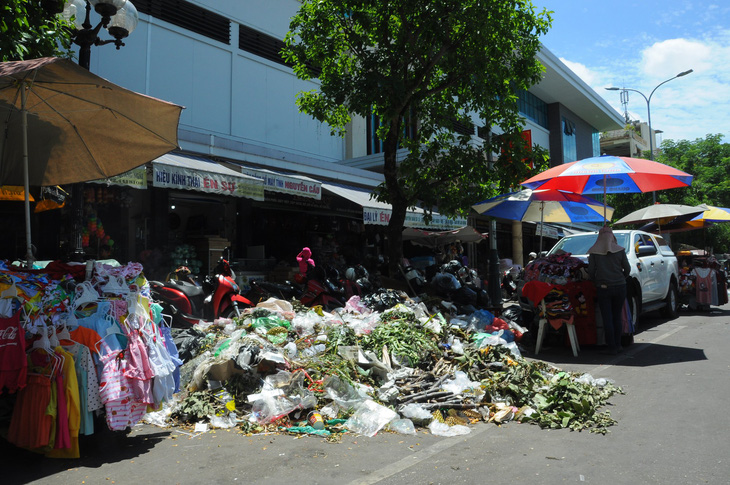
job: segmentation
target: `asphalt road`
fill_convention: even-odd
[[[140,425],[127,437],[103,432],[83,441],[81,460],[51,460],[1,444],[3,468],[0,483],[82,484],[197,483],[302,484],[410,484],[505,483],[530,484],[581,483],[600,484],[730,484],[730,415],[727,411],[730,394],[730,304],[705,313],[680,313],[680,317],[668,322],[655,315],[645,316],[634,344],[616,358],[599,354],[596,348],[584,348],[576,359],[567,346],[546,347],[538,357],[563,369],[613,379],[626,393],[612,397],[608,408],[618,423],[605,435],[559,430],[543,430],[534,425],[510,423],[500,426],[480,422],[467,436],[444,438],[421,432],[415,436],[380,433],[372,438],[346,434],[340,443],[328,443],[318,437],[296,437],[277,434],[249,437],[234,431],[218,430],[192,437],[177,430]]]

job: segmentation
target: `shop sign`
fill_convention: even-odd
[[[459,228],[467,225],[466,219],[462,218],[450,219],[440,214],[434,213],[431,221],[427,226],[423,220],[423,213],[408,211],[404,223],[405,227],[416,227],[420,228],[427,227],[430,229],[439,229],[450,230]],[[388,209],[373,208],[363,207],[363,221],[365,224],[384,225],[388,225],[392,211]]]
[[[557,239],[559,239],[561,236],[557,228],[543,224],[537,224],[535,234],[539,236],[540,235]]]
[[[25,192],[23,186],[8,186],[0,186],[0,200],[7,201],[25,201]],[[33,196],[29,194],[29,200],[34,201]]]
[[[193,170],[165,164],[153,164],[153,187],[201,191],[213,194],[250,198],[256,200],[264,200],[263,185],[257,181],[250,181],[246,179],[225,174]]]
[[[261,171],[252,169],[245,167],[241,167],[241,172],[246,175],[254,177],[263,180],[264,190],[279,192],[304,197],[312,198],[317,200],[321,200],[321,182],[313,180],[308,180],[268,171]]]
[[[116,176],[111,177],[104,179],[95,180],[90,182],[108,185],[126,186],[138,189],[147,189],[147,176],[146,167],[143,165]]]

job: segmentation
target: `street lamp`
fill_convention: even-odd
[[[97,46],[114,43],[117,49],[124,45],[123,39],[127,37],[136,27],[138,20],[138,13],[131,1],[125,0],[67,0],[61,13],[62,17],[69,21],[73,20],[75,28],[72,34],[74,43],[79,44],[79,64],[88,70],[90,66],[91,45]],[[101,17],[101,21],[94,28],[90,21],[91,6]],[[99,33],[102,27],[106,28],[108,32],[114,39],[103,40],[99,37]]]
[[[74,23],[74,28],[71,32],[72,41],[79,46],[79,57],[78,64],[85,69],[90,70],[91,45],[98,46],[113,43],[118,51],[124,44],[123,40],[136,28],[138,21],[138,11],[131,1],[125,0],[42,0],[42,4],[46,11],[54,15],[60,14],[66,20]],[[83,217],[83,204],[82,183],[77,183],[72,186],[73,221],[74,257],[83,259],[82,237]],[[90,15],[92,6],[101,19],[95,27],[91,24]],[[113,39],[102,39],[98,36],[103,26]]]
[[[650,160],[654,161],[654,134],[652,130],[650,108],[650,103],[652,96],[657,89],[664,84],[672,80],[689,74],[694,71],[691,69],[686,71],[681,72],[675,76],[660,83],[653,89],[648,97],[638,90],[629,88],[609,87],[605,88],[606,90],[613,91],[620,91],[625,92],[630,91],[638,93],[645,99],[647,106],[647,117],[649,132],[650,154]],[[656,197],[655,192],[652,192],[654,204],[656,201]]]

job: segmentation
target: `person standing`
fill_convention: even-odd
[[[587,271],[596,288],[596,294],[602,318],[607,349],[606,353],[614,355],[621,351],[622,321],[622,313],[627,294],[626,280],[630,274],[631,268],[624,248],[619,245],[610,227],[604,226],[600,230],[595,244],[589,249],[588,266]]]

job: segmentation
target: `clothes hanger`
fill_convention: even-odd
[[[161,320],[163,324],[169,328],[171,328],[171,326],[173,322],[173,316],[168,314],[162,313],[160,313],[162,320]]]

